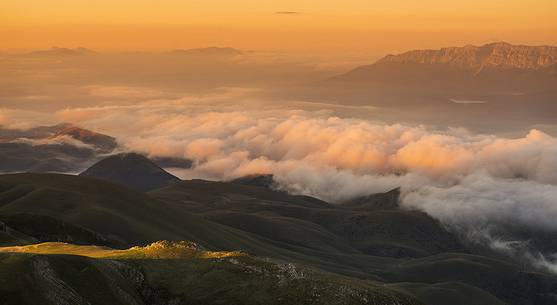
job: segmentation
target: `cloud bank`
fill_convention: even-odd
[[[340,202],[355,197],[402,187],[402,203],[405,207],[423,210],[452,228],[469,230],[498,225],[512,224],[557,233],[557,148],[557,138],[534,129],[519,138],[506,138],[493,135],[475,134],[459,128],[437,130],[424,126],[412,126],[401,124],[385,124],[357,119],[335,117],[326,111],[289,110],[269,107],[261,110],[261,105],[242,98],[242,92],[232,91],[222,95],[174,100],[159,100],[133,105],[63,109],[50,115],[50,119],[78,124],[84,127],[115,136],[130,150],[141,152],[153,157],[175,157],[193,160],[192,169],[176,169],[172,172],[183,178],[198,178],[226,180],[252,174],[274,174],[281,188],[292,192],[314,196],[333,202]],[[4,111],[0,114],[0,124],[18,124],[17,114]],[[552,260],[537,261],[553,269]],[[129,94],[128,90],[116,90],[109,93],[122,93]],[[29,118],[29,112],[20,113],[24,118]],[[504,245],[507,241],[499,239],[499,245]],[[39,116],[43,122],[49,116]]]
[[[377,189],[345,192],[343,188],[349,187],[342,179],[356,185],[363,181],[371,185],[378,180],[397,180],[393,183],[413,184],[409,180],[446,189],[486,177],[494,179],[509,179],[517,183],[528,182],[551,186],[557,185],[557,139],[535,129],[520,138],[504,138],[491,135],[476,135],[462,129],[433,130],[424,126],[389,125],[360,120],[335,117],[326,112],[276,109],[262,110],[253,109],[239,110],[232,104],[211,105],[197,100],[154,105],[98,107],[62,110],[56,113],[57,119],[80,124],[86,127],[117,136],[129,149],[155,156],[181,157],[194,160],[195,166],[190,174],[215,179],[230,179],[249,174],[275,174],[278,178],[306,179],[308,183],[336,184],[336,199],[328,184],[323,190],[317,186],[310,188],[314,195],[337,201],[347,196],[357,196]],[[336,182],[301,177],[301,172],[315,172],[323,180],[332,179]]]

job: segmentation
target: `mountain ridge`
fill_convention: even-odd
[[[25,55],[28,56],[80,56],[96,54],[97,52],[83,47],[71,48],[57,47],[53,47],[45,50],[39,50],[33,51]]]
[[[176,49],[169,52],[169,54],[176,55],[198,56],[219,57],[232,57],[236,56],[243,55],[243,52],[237,49],[230,47],[207,47],[203,48],[181,49]]]
[[[467,70],[471,70],[478,72],[485,68],[495,67],[537,70],[549,67],[557,64],[557,47],[553,46],[539,46],[515,45],[505,42],[499,42],[482,45],[483,46],[468,45],[461,47],[448,47],[435,50],[413,50],[395,55],[388,55],[376,62],[376,64],[387,63],[409,63],[432,64],[446,64]]]
[[[64,128],[53,135],[50,138],[54,139],[58,137],[64,136],[68,136],[75,139],[80,141],[86,144],[92,145],[108,152],[112,151],[118,146],[117,142],[115,138],[104,134],[82,128],[69,124]]]
[[[359,66],[345,73],[330,78],[322,83],[319,87],[330,92],[329,96],[350,94],[356,97],[361,96],[368,98],[372,96],[378,100],[392,100],[388,103],[409,104],[410,100],[426,99],[430,101],[435,99],[442,100],[442,104],[446,106],[446,101],[456,97],[497,99],[497,103],[509,110],[509,96],[516,100],[516,107],[522,107],[521,100],[530,99],[531,95],[542,96],[543,107],[550,108],[551,97],[556,94],[557,72],[557,47],[549,46],[536,46],[514,45],[502,42],[478,46],[469,45],[462,47],[452,47],[435,50],[414,50],[395,55],[388,55],[372,64]],[[514,96],[518,92],[522,97]],[[474,116],[482,115],[474,112]]]

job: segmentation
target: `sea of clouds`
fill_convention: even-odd
[[[197,178],[226,180],[253,174],[273,174],[282,189],[339,203],[351,198],[401,187],[403,207],[421,209],[450,227],[473,232],[499,224],[505,226],[511,224],[549,232],[557,231],[557,138],[534,129],[520,137],[510,138],[486,134],[474,134],[462,128],[448,128],[440,130],[425,126],[390,124],[336,116],[325,110],[295,110],[272,106],[263,107],[261,103],[236,99],[234,95],[243,96],[240,91],[221,95],[173,100],[152,100],[135,104],[61,109],[52,113],[36,113],[14,109],[0,109],[0,125],[12,128],[24,128],[28,124],[40,124],[67,122],[117,137],[125,150],[137,151],[153,157],[160,156],[178,157],[193,160],[193,167],[189,169],[169,169],[181,178]],[[551,257],[528,253],[548,269],[557,268]],[[515,241],[489,238],[493,247]]]

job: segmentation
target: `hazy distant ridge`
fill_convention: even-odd
[[[478,71],[487,67],[527,69],[542,69],[557,64],[557,47],[551,46],[537,46],[515,45],[503,42],[499,42],[478,46],[469,45],[462,47],[450,47],[437,50],[414,50],[396,55],[389,55],[379,60],[377,63],[408,63],[431,64],[448,64],[462,69]]]

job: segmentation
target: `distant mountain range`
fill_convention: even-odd
[[[504,42],[499,42],[479,46],[469,45],[462,47],[455,47],[443,48],[439,50],[415,50],[396,55],[389,55],[379,60],[377,64],[386,63],[408,63],[431,64],[445,64],[474,72],[479,73],[482,69],[487,68],[526,69],[531,69],[536,70],[546,68],[557,64],[557,47],[549,46],[536,46],[514,45]]]
[[[77,48],[67,48],[53,47],[50,49],[33,51],[25,55],[28,56],[41,56],[39,57],[46,56],[80,56],[87,55],[96,54],[96,52],[92,50],[85,48],[81,47]]]
[[[359,85],[406,86],[405,89],[426,92],[430,90],[442,90],[465,93],[469,91],[484,92],[524,92],[555,90],[557,82],[557,47],[547,46],[534,46],[514,45],[503,42],[477,46],[469,45],[462,47],[451,47],[438,50],[414,50],[396,55],[389,55],[370,65],[361,66],[342,75],[333,78],[332,82]]]
[[[206,47],[204,48],[176,49],[169,52],[166,54],[194,57],[233,57],[243,55],[244,53],[237,49],[230,47]],[[84,47],[73,48],[55,47],[49,48],[51,49],[35,50],[22,55],[24,56],[33,57],[72,57],[99,54],[98,52]]]
[[[170,52],[170,54],[177,55],[195,56],[212,57],[231,57],[238,56],[244,53],[234,48],[228,47],[208,47],[206,48],[180,49],[174,50]]]

